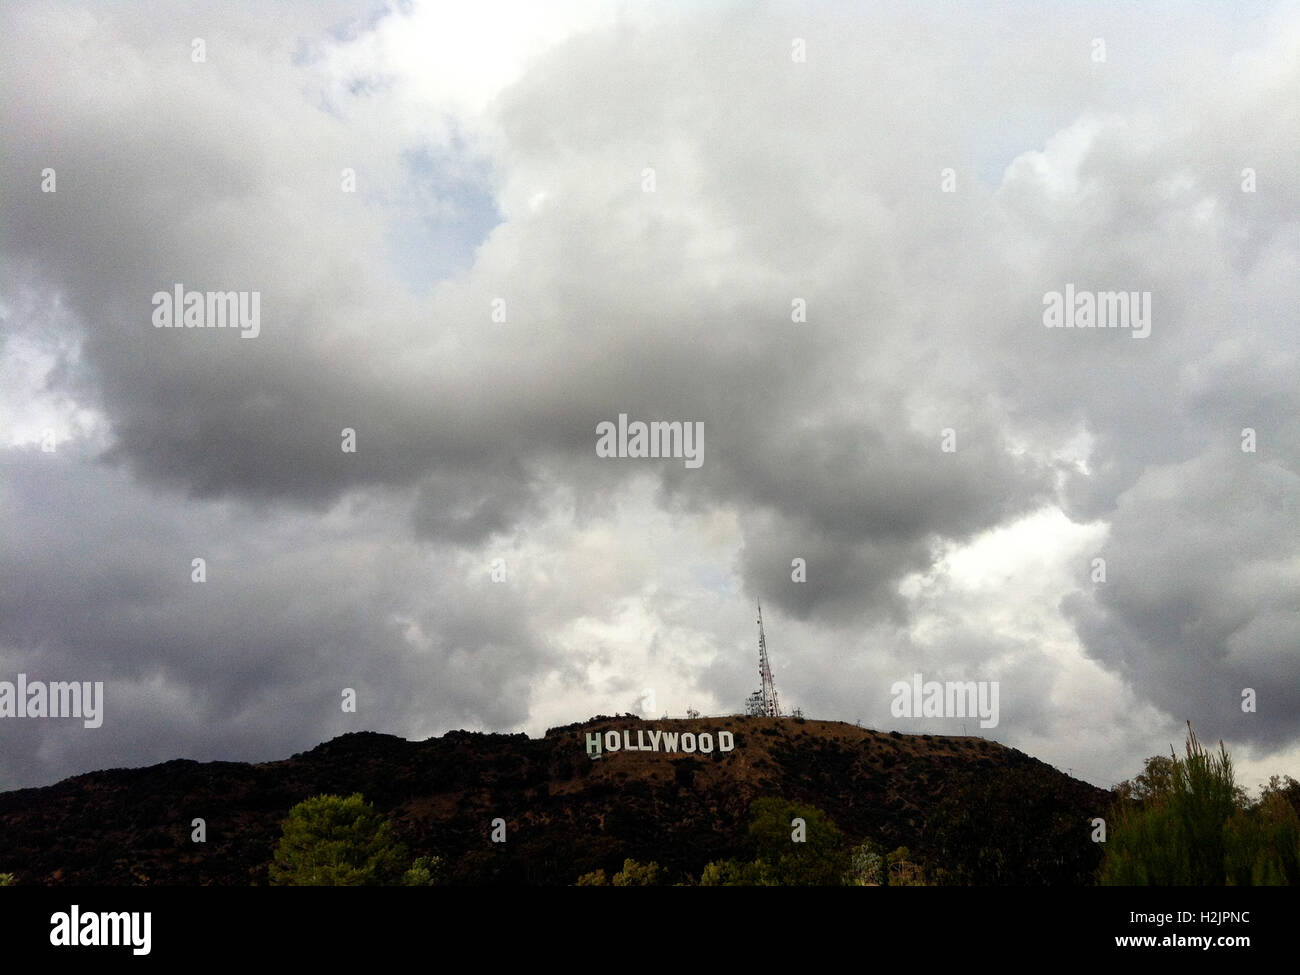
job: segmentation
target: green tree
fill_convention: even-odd
[[[756,857],[750,863],[736,860],[717,861],[707,864],[701,876],[700,885],[768,886],[840,885],[849,863],[849,857],[843,849],[843,835],[825,813],[815,807],[778,798],[763,798],[750,803],[748,838]]]
[[[887,883],[885,859],[879,846],[873,840],[865,840],[848,853],[848,862],[843,879],[843,884],[847,886],[885,885]]]
[[[1237,783],[1229,754],[1221,741],[1217,755],[1203,749],[1189,723],[1185,758],[1148,759],[1145,774],[1116,788],[1119,795],[1099,877],[1102,884],[1214,886],[1300,883],[1300,820],[1284,786],[1274,777],[1258,802],[1251,804]]]
[[[625,859],[622,870],[614,875],[612,879],[612,886],[652,886],[661,883],[662,871],[657,862],[651,862],[647,864],[641,864],[632,859]]]
[[[924,874],[919,865],[913,862],[911,851],[905,845],[897,848],[886,856],[886,869],[885,873],[888,885],[893,886],[925,886]]]
[[[283,835],[276,848],[269,872],[270,882],[275,885],[320,886],[344,886],[394,884],[402,881],[407,854],[404,846],[394,839],[391,827],[359,793],[345,798],[335,795],[315,796],[293,807],[283,825]]]
[[[1241,886],[1300,885],[1300,819],[1277,775],[1273,776],[1257,801],[1234,815],[1227,825],[1226,835],[1228,883]],[[1295,780],[1287,777],[1288,782],[1294,786]]]
[[[440,856],[419,856],[403,876],[403,884],[409,886],[437,886],[444,885],[448,882],[446,865]]]
[[[708,863],[703,870],[700,881],[700,886],[778,886],[778,882],[770,866],[762,860],[747,862],[730,859],[723,861],[716,861]]]
[[[756,848],[757,858],[769,866],[777,884],[784,886],[839,885],[849,859],[843,849],[843,835],[824,812],[812,806],[777,798],[765,798],[754,801],[750,807],[749,838]],[[803,820],[802,839],[796,839],[796,819]]]
[[[1130,781],[1126,780],[1116,787],[1115,792],[1123,799],[1141,802],[1166,796],[1171,789],[1173,770],[1177,762],[1175,757],[1156,755],[1147,759],[1142,773]]]
[[[16,876],[12,873],[0,873],[0,886],[11,886],[16,884],[17,880]]]
[[[578,886],[652,886],[662,884],[664,880],[663,870],[657,862],[643,864],[629,858],[624,861],[622,869],[609,878],[603,869],[594,871],[581,875],[574,884]]]

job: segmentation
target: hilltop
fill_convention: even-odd
[[[697,877],[706,862],[744,854],[746,810],[753,799],[774,795],[819,807],[854,844],[869,837],[888,849],[907,845],[914,859],[943,868],[955,882],[983,884],[1089,884],[1101,854],[1089,838],[1089,820],[1106,814],[1112,795],[1013,749],[976,737],[913,735],[868,730],[840,722],[743,716],[648,721],[629,715],[597,718],[547,731],[542,738],[457,731],[421,742],[370,732],[347,734],[281,761],[257,764],[176,760],[145,768],[102,771],[70,778],[53,786],[0,793],[0,869],[15,872],[22,884],[265,885],[269,860],[290,806],[314,794],[360,792],[391,820],[413,855],[435,853],[449,861],[455,883],[566,885],[588,870],[617,868],[625,857],[659,861],[676,880]],[[586,733],[627,732],[634,743],[638,732],[731,732],[736,747],[706,755],[622,750],[588,758]],[[507,823],[506,843],[490,842],[491,820],[500,817]],[[191,843],[191,820],[206,820],[207,843]]]

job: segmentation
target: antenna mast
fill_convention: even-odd
[[[759,649],[759,674],[761,680],[759,706],[759,715],[770,717],[781,717],[778,698],[769,662],[761,614],[761,600],[758,605]]]

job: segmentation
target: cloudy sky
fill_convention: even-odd
[[[105,4],[5,3],[0,19],[0,679],[105,681],[103,726],[68,719],[0,718],[0,789],[47,784],[79,772],[182,758],[271,761],[357,728],[420,739],[456,728],[533,734],[602,712],[735,713],[757,684],[755,602],[761,599],[781,702],[815,717],[916,732],[985,734],[1104,787],[1133,775],[1194,725],[1202,740],[1225,739],[1252,789],[1272,771],[1300,776],[1300,275],[1300,5],[1293,3],[321,3]],[[1000,720],[894,717],[892,684],[923,678],[999,682]],[[597,456],[597,425],[624,415],[700,428],[703,460]],[[156,327],[155,294],[176,289],[257,294],[259,329]],[[1150,328],[1045,328],[1047,296],[1066,291],[1150,293]]]

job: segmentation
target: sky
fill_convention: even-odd
[[[0,9],[0,680],[103,682],[102,721],[0,715],[0,790],[45,785],[82,772],[185,759],[269,761],[358,729],[422,739],[456,729],[532,734],[600,714],[736,714],[757,684],[757,601],[782,704],[808,716],[912,733],[985,735],[1105,788],[1138,774],[1148,756],[1181,750],[1189,719],[1202,742],[1225,741],[1249,790],[1275,773],[1300,776],[1300,275],[1300,5],[1293,3],[341,3],[32,3]],[[969,715],[900,715],[896,683],[921,680],[998,686],[996,726]],[[602,448],[598,431],[622,417],[695,431],[695,462],[677,439],[655,457]],[[257,316],[222,328],[202,297],[189,327],[158,324],[174,290],[240,294]],[[1076,310],[1122,291],[1108,327],[1049,327],[1054,293]]]

